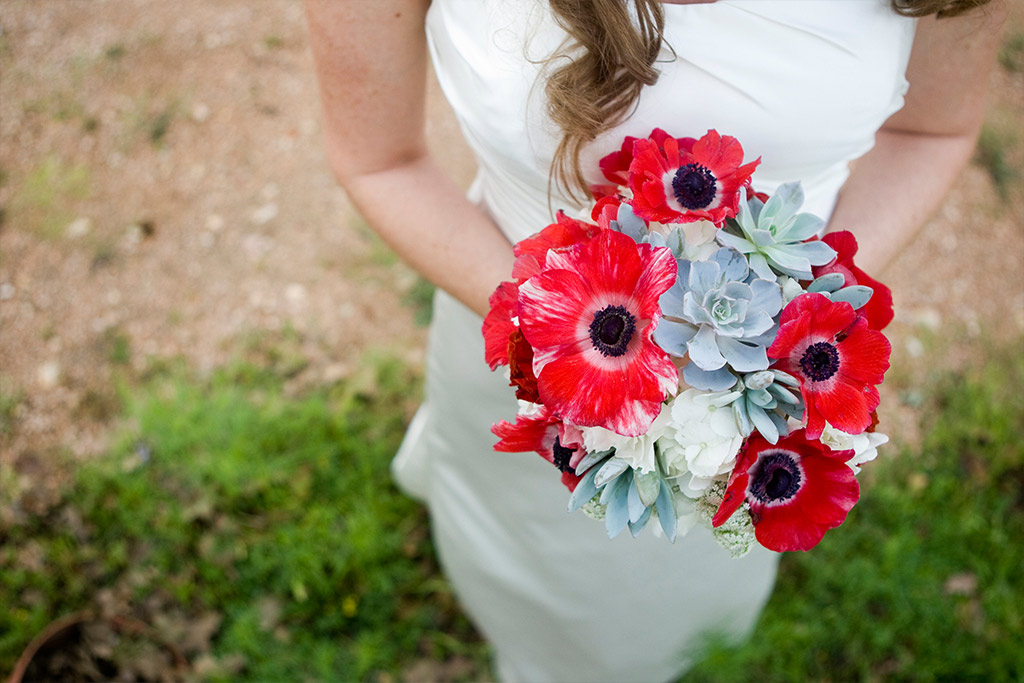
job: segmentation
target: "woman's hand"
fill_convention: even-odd
[[[853,164],[851,175],[843,188],[829,224],[829,230],[851,230],[859,239],[858,266],[871,273],[879,272],[905,247],[941,202],[971,156],[984,118],[985,96],[1009,5],[1008,0],[992,0],[989,4],[957,17],[941,19],[930,17],[919,20],[907,73],[910,85],[904,108],[891,117],[877,134],[875,148]]]
[[[424,26],[428,0],[307,0],[306,9],[324,112],[328,157],[334,174],[364,218],[399,255],[434,284],[446,290],[482,316],[488,311],[488,296],[511,271],[513,258],[510,244],[485,214],[466,200],[463,193],[434,162],[427,152],[424,131],[426,72],[426,46]]]

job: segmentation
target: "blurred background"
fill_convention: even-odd
[[[2,0],[0,12],[0,674],[28,680],[485,680],[491,678],[487,648],[462,614],[435,560],[424,510],[395,491],[386,468],[419,397],[432,288],[398,260],[355,213],[330,176],[324,153],[318,96],[301,3],[293,0]],[[778,588],[751,641],[740,648],[710,637],[701,663],[686,680],[1020,680],[1024,675],[1024,404],[1024,16],[1016,3],[991,82],[988,115],[975,157],[935,218],[882,278],[894,288],[893,367],[884,386],[882,425],[894,441],[861,478],[865,494],[845,525],[809,554],[785,556]],[[474,166],[435,84],[430,85],[429,142],[458,182],[468,187]]]

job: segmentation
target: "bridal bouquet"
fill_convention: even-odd
[[[592,223],[559,213],[556,222],[516,245],[512,280],[497,287],[482,329],[489,367],[506,366],[520,406],[514,421],[494,424],[498,452],[535,451],[557,467],[570,493],[569,508],[603,520],[611,537],[628,528],[635,537],[654,518],[671,541],[702,520],[733,555],[742,555],[756,542],[775,551],[809,550],[844,519],[860,495],[856,474],[888,437],[874,431],[880,384],[889,365],[890,344],[881,332],[893,317],[891,291],[854,265],[857,243],[849,232],[836,232],[817,238],[824,221],[800,210],[804,196],[799,182],[783,185],[770,197],[750,189],[758,160],[744,164],[741,143],[712,130],[699,139],[673,137],[657,129],[646,140],[627,137],[620,149],[599,162],[608,184],[593,187]]]

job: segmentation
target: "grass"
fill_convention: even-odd
[[[242,360],[203,379],[174,364],[161,365],[118,399],[130,426],[108,456],[80,467],[74,483],[48,512],[21,516],[0,531],[0,668],[8,671],[27,642],[55,617],[85,608],[128,614],[158,626],[161,633],[203,633],[184,652],[205,680],[400,680],[411,670],[424,679],[487,677],[487,649],[460,613],[434,558],[424,510],[394,490],[387,470],[419,386],[406,367],[385,357],[367,358],[361,377],[294,397],[284,390],[291,352],[269,353],[257,339]],[[777,588],[750,641],[738,648],[712,640],[702,662],[683,679],[687,682],[842,680],[1020,680],[1024,675],[1024,574],[1024,445],[1024,405],[1017,394],[1024,377],[1024,358],[1013,351],[989,353],[986,365],[934,380],[922,387],[925,438],[918,449],[890,452],[865,469],[863,496],[842,529],[831,532],[813,552],[784,556]]]
[[[20,224],[41,237],[52,239],[60,236],[73,216],[71,208],[77,202],[88,197],[92,191],[89,169],[83,166],[70,165],[52,155],[41,160],[29,172],[16,191],[11,201],[9,221]]]
[[[137,424],[106,459],[82,467],[73,488],[52,512],[0,532],[0,670],[9,670],[25,644],[54,617],[116,599],[117,610],[157,624],[179,614],[196,621],[212,613],[222,619],[213,641],[188,656],[241,664],[240,676],[261,680],[372,678],[383,672],[397,673],[420,658],[470,657],[482,663],[487,651],[454,606],[448,585],[438,576],[423,509],[394,490],[387,469],[401,432],[415,380],[398,362],[374,360],[372,381],[354,387],[338,386],[293,399],[283,397],[283,379],[275,373],[241,362],[202,382],[173,367],[148,379],[143,387],[123,398],[128,416]],[[229,677],[214,666],[211,678]]]
[[[1009,198],[1010,188],[1016,183],[1020,175],[1019,171],[1013,166],[1009,159],[1009,150],[1013,148],[1016,142],[1013,136],[1004,133],[987,122],[980,134],[975,151],[974,160],[986,170],[992,181],[1000,197],[1005,203]]]

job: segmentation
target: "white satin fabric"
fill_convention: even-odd
[[[484,362],[479,318],[443,293],[437,295],[427,357],[426,401],[413,422],[392,469],[402,488],[428,503],[440,557],[464,608],[495,647],[498,674],[505,681],[667,681],[686,668],[705,631],[743,637],[751,628],[773,586],[777,556],[760,548],[741,560],[731,560],[704,529],[696,529],[672,544],[647,530],[639,537],[606,538],[603,524],[566,511],[568,496],[555,469],[535,454],[494,453],[490,424],[516,415],[516,400],[502,373],[490,373]],[[624,135],[643,137],[659,126],[674,135],[698,137],[711,127],[740,139],[749,160],[761,156],[754,187],[770,192],[783,181],[802,180],[807,194],[806,209],[827,217],[853,160],[871,148],[876,130],[902,103],[907,84],[904,75],[915,23],[894,14],[882,0],[721,0],[714,4],[666,5],[666,37],[675,54],[665,49],[658,84],[645,90],[632,117],[589,147],[582,162],[593,171],[600,157],[618,148]],[[518,241],[549,224],[548,172],[557,134],[545,116],[538,61],[553,51],[565,36],[539,0],[432,0],[427,28],[434,68],[481,168],[470,196],[483,205],[510,240]],[[566,198],[553,196],[550,207],[572,209]]]

